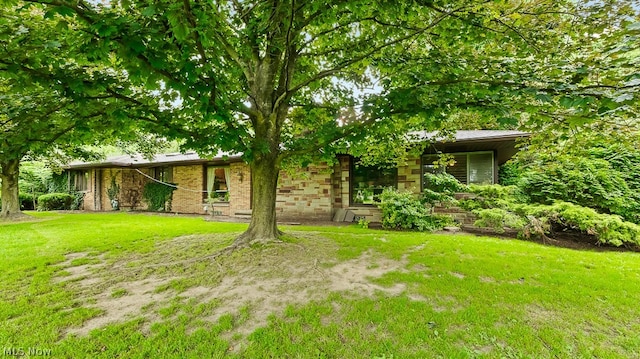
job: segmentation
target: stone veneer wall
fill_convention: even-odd
[[[332,203],[332,185],[331,170],[327,164],[314,165],[300,170],[302,174],[300,178],[293,177],[284,172],[280,172],[276,201],[276,212],[279,219],[294,219],[301,218],[315,220],[331,220],[333,212]]]
[[[416,194],[421,193],[421,158],[411,158],[406,160],[406,164],[398,167],[398,189],[401,191],[410,191]]]
[[[365,217],[369,220],[375,222],[381,221],[381,212],[377,207],[369,205],[350,206],[350,157],[344,156],[339,158],[339,164],[334,167],[334,172],[332,181],[334,190],[333,203],[334,208],[339,208],[348,209],[354,212],[357,217]],[[420,158],[412,158],[407,160],[406,164],[398,167],[398,189],[402,191],[410,191],[418,194],[421,190],[421,185],[420,181],[421,173],[421,162]]]

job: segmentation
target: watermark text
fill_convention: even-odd
[[[14,356],[18,357],[25,356],[33,357],[38,356],[42,356],[44,357],[52,355],[52,349],[48,348],[36,347],[2,347],[2,356]]]

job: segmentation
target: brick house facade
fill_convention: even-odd
[[[516,153],[516,141],[528,134],[516,131],[458,131],[455,141],[447,142],[442,141],[431,147],[420,157],[407,159],[405,163],[395,168],[380,170],[358,165],[358,159],[345,155],[338,156],[335,166],[320,164],[301,169],[293,176],[283,171],[279,177],[275,209],[280,220],[331,220],[338,209],[350,210],[358,217],[365,217],[372,221],[380,221],[380,212],[374,204],[377,196],[386,185],[418,194],[422,191],[423,184],[421,179],[426,171],[431,171],[434,155],[438,153],[449,153],[455,160],[455,164],[445,169],[463,183],[497,183],[498,166],[504,163]],[[87,178],[88,183],[84,184],[84,211],[107,211],[113,209],[107,194],[114,181],[120,188],[118,199],[120,208],[127,210],[146,210],[148,206],[142,197],[143,188],[150,180],[171,183],[177,186],[172,198],[170,211],[175,213],[210,214],[234,217],[248,217],[251,213],[251,172],[249,166],[240,160],[239,156],[221,156],[210,159],[202,159],[195,153],[158,155],[151,161],[138,156],[120,156],[96,163],[71,163],[66,169]]]

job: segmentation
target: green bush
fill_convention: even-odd
[[[76,210],[83,209],[84,197],[84,192],[76,191],[75,192],[71,192],[70,194],[73,198],[73,200],[70,207],[71,210]]]
[[[557,202],[552,205],[545,205],[529,206],[523,207],[525,214],[531,216],[538,218],[543,218],[550,223],[552,227],[556,227],[562,230],[571,229],[579,231],[585,234],[592,235],[596,237],[599,243],[617,246],[625,245],[640,246],[640,225],[623,220],[620,216],[616,215],[606,214],[599,213],[593,209],[566,202]]]
[[[482,209],[474,210],[473,212],[477,219],[474,223],[475,226],[495,229],[494,230],[499,233],[503,233],[505,228],[510,228],[518,230],[521,230],[527,225],[527,220],[513,213],[501,208],[489,208],[487,209]]]
[[[39,211],[60,210],[70,210],[74,200],[74,196],[66,193],[50,193],[38,197],[37,202]]]
[[[516,185],[522,176],[522,170],[515,162],[509,161],[499,166],[498,172],[498,176],[499,184],[503,186],[507,186]]]
[[[422,195],[422,201],[428,205],[433,206],[439,203],[442,204],[451,204],[455,203],[455,194],[459,192],[463,192],[467,191],[467,187],[461,183],[453,176],[447,173],[439,173],[435,174],[429,173],[424,173],[424,180],[425,184]]]
[[[609,160],[594,158],[561,157],[556,160],[540,164],[527,171],[519,183],[522,192],[528,196],[528,201],[532,203],[549,204],[558,201],[569,202],[596,209],[599,213],[608,213],[617,214],[629,221],[640,223],[640,195],[637,188],[630,187],[631,182],[629,175],[613,167]]]
[[[518,187],[514,186],[488,185],[472,185],[474,184],[468,186],[468,192],[474,195],[473,197],[460,200],[459,203],[460,207],[468,211],[473,211],[482,209],[499,208],[503,208],[507,209],[518,203],[523,203],[523,197]]]
[[[380,202],[378,205],[382,212],[382,227],[388,229],[399,229],[425,231],[438,230],[454,222],[449,216],[435,215],[431,214],[429,209],[411,192],[400,192],[394,189],[389,188],[384,190],[380,196]]]
[[[64,192],[68,190],[69,182],[69,172],[63,172],[58,174],[54,172],[51,177],[47,182],[47,191],[50,193],[60,193]]]
[[[148,210],[153,211],[171,211],[171,203],[173,191],[177,188],[171,187],[161,183],[155,182],[149,182],[144,186],[142,195],[148,205]]]
[[[35,196],[29,193],[19,193],[19,197],[20,207],[21,210],[34,210],[34,200]]]
[[[599,213],[594,209],[567,202],[557,201],[552,204],[529,204],[516,201],[513,197],[508,197],[509,187],[495,186],[491,189],[486,187],[471,189],[479,196],[462,201],[464,208],[471,209],[477,217],[475,225],[480,227],[491,228],[500,232],[506,227],[519,230],[522,237],[529,238],[535,236],[553,235],[558,232],[573,231],[592,236],[600,243],[616,246],[640,246],[640,225],[626,221],[621,217],[617,215]]]

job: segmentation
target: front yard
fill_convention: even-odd
[[[216,257],[211,255],[231,242],[247,225],[243,224],[204,222],[201,218],[119,213],[78,214],[34,213],[35,221],[0,225],[0,285],[0,343],[6,355],[51,350],[51,357],[156,358],[168,357],[417,358],[437,357],[450,358],[577,358],[627,358],[640,355],[640,253],[582,251],[544,246],[536,243],[459,234],[445,235],[369,230],[352,227],[283,227],[287,234],[284,243],[247,249]]]

